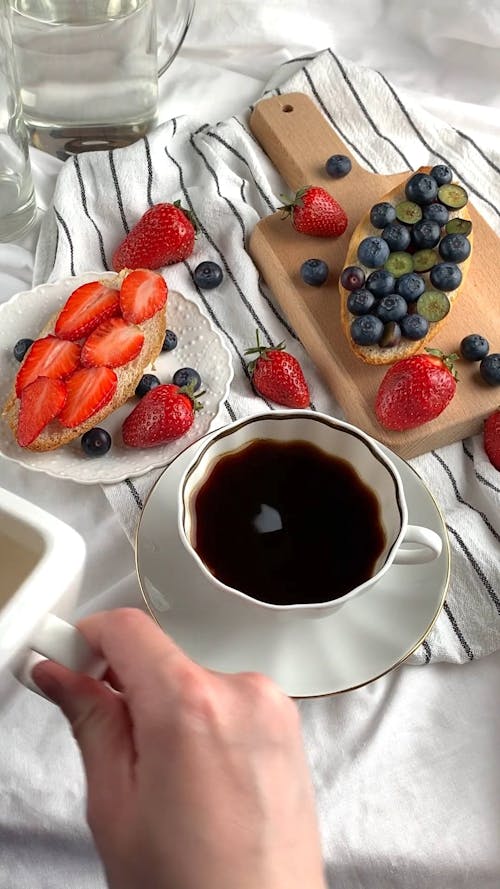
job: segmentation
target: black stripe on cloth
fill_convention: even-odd
[[[325,115],[347,145],[349,145],[353,150],[374,173],[378,172],[373,165],[345,134],[337,123],[333,118],[330,112],[322,99],[310,74],[305,67],[301,69],[308,83],[315,98]]]
[[[288,65],[299,62],[307,61],[311,61],[316,58],[316,53],[315,55],[301,56],[291,59],[281,63],[280,67]]]
[[[467,507],[480,516],[484,523],[488,529],[498,542],[500,542],[500,535],[491,524],[485,513],[475,507],[470,503],[464,499],[458,488],[456,480],[450,468],[440,455],[434,451],[430,451],[435,460],[442,466],[452,485],[455,496],[459,503]]]
[[[147,202],[149,207],[153,206],[152,193],[153,171],[150,147],[148,139],[146,135],[143,140],[145,149],[148,174],[147,187]]]
[[[142,511],[143,507],[143,501],[133,483],[130,479],[125,479],[125,483],[129,490],[138,508]]]
[[[481,581],[492,601],[494,603],[498,613],[500,614],[500,600],[494,590],[477,561],[466,545],[459,533],[451,526],[447,524],[448,531],[452,534],[460,548],[468,560],[471,566]]]
[[[470,660],[474,659],[474,655],[470,647],[466,641],[447,602],[444,602],[443,609],[447,615],[454,631],[468,657]]]
[[[229,416],[232,421],[236,421],[237,418],[235,413],[231,405],[227,399],[224,403],[224,405]]]
[[[231,334],[221,324],[214,312],[212,306],[207,300],[203,292],[196,283],[193,271],[185,259],[183,263],[191,278],[192,283],[196,290],[208,314],[213,322],[216,326],[230,342],[240,362],[244,373],[251,385],[252,379],[246,359],[240,350]],[[189,197],[185,189],[181,178],[181,186],[186,202],[190,204]],[[272,411],[273,408],[269,401],[263,396],[257,393],[259,396]]]
[[[216,326],[230,342],[241,364],[244,373],[251,384],[251,376],[246,359],[238,347],[234,339],[219,321],[213,310],[212,306],[207,300],[204,293],[198,286],[194,278],[194,274],[189,264],[185,260],[183,263],[189,274],[193,284],[208,314]],[[172,154],[168,151],[168,147],[164,146],[165,153],[178,170],[180,186],[185,200],[190,210],[194,213],[194,208],[185,184],[182,166]],[[272,404],[263,396],[259,393],[256,393],[264,402],[270,410],[274,410]]]
[[[449,161],[445,156],[440,153],[430,145],[415,124],[406,108],[398,95],[390,83],[380,71],[376,72],[385,84],[403,114],[413,130],[421,142],[431,154],[440,159],[454,170],[457,175],[464,185],[483,202],[494,210],[494,211],[500,217],[500,210],[490,201],[481,194]]]
[[[463,440],[462,443],[462,447],[465,454],[472,463],[474,471],[476,477],[482,484],[496,492],[500,494],[500,488],[497,487],[477,471],[474,465],[474,460],[473,455],[468,449]]]
[[[244,222],[241,215],[230,199],[222,195],[220,188],[219,180],[216,172],[207,159],[199,147],[194,144],[194,133],[190,137],[190,143],[192,147],[202,159],[205,165],[215,182],[217,192],[220,198],[224,200],[230,208],[239,224],[242,234],[243,241],[245,241],[246,233]]]
[[[299,342],[299,338],[287,321],[284,316],[283,317],[274,304],[272,300],[265,292],[259,274],[258,279],[258,290],[268,306],[278,320],[287,331],[291,337]]]
[[[244,163],[249,170],[251,174],[257,190],[268,207],[273,213],[276,208],[269,199],[253,175],[249,164],[245,157],[233,146],[216,133],[211,131],[206,134],[216,140],[242,162]]]
[[[431,649],[429,644],[425,639],[422,643],[422,647],[424,648],[425,652],[425,664],[427,664],[430,662],[432,655]]]
[[[230,199],[223,195],[220,190],[220,186],[216,171],[211,166],[203,153],[194,143],[192,135],[190,141],[192,146],[203,159],[207,168],[213,177],[215,182],[217,191],[220,197],[225,200],[240,224],[243,236],[244,243],[246,239],[246,232],[244,222],[241,215]],[[238,292],[244,303],[250,312],[254,320],[268,340],[269,345],[273,345],[272,340],[263,323],[254,308],[244,295],[235,278],[230,271],[223,253],[219,249],[212,240],[211,243],[218,252]],[[264,293],[259,282],[259,290],[276,317],[280,322],[291,334],[296,339],[298,339],[289,326],[282,318],[270,300]],[[206,230],[200,222],[200,228],[210,242],[210,239]],[[310,406],[313,410],[317,410],[311,401]]]
[[[68,226],[62,216],[54,206],[54,212],[57,219],[64,231],[68,242],[70,253],[70,274],[74,276],[75,275],[74,260],[74,253],[72,241]]]
[[[239,125],[243,131],[248,137],[252,139],[256,146],[262,151],[260,144],[253,134],[250,129],[247,129],[242,121],[235,115],[230,119],[235,121]],[[249,112],[251,112],[255,106],[249,106]]]
[[[59,244],[59,229],[57,225],[56,226],[56,234],[54,252],[53,260],[51,268],[51,271],[53,271],[56,261]]]
[[[244,222],[241,215],[230,199],[221,193],[219,180],[216,172],[210,164],[200,148],[194,144],[193,135],[190,135],[190,142],[195,151],[200,155],[209,171],[214,179],[218,195],[226,202],[239,222],[242,232],[244,244],[246,239],[246,231]],[[263,323],[251,304],[244,295],[235,278],[230,271],[226,261],[224,255],[212,240],[212,244],[219,254],[240,296],[250,312],[254,320],[259,326],[263,334],[267,337],[269,345],[273,345],[272,340]],[[283,326],[292,333],[295,339],[299,339],[292,332],[288,324],[284,322],[280,315],[269,299],[263,292],[259,283],[259,289],[262,295],[273,312]],[[208,233],[201,223],[199,223],[202,231],[209,240]],[[311,409],[316,410],[315,406],[311,403]]]
[[[275,315],[280,322],[294,339],[298,341],[299,339],[293,329],[288,323],[286,319],[280,313],[270,297],[265,292],[262,285],[260,274],[258,274],[258,288],[261,295]],[[244,191],[245,180],[242,178],[242,184],[240,188],[240,194],[243,202],[248,205],[248,202],[245,196]]]
[[[486,162],[490,167],[500,174],[500,168],[494,163],[474,140],[468,135],[457,129],[454,130],[460,138],[470,143],[474,148]]]
[[[225,255],[215,242],[201,221],[199,220],[200,229],[219,256],[227,274],[234,286],[239,296],[255,323],[266,338],[269,345],[273,345],[271,337],[266,327],[245,295],[226,259]],[[214,179],[218,195],[223,199],[230,208],[241,227],[243,240],[244,242],[246,236],[244,223],[240,213],[232,203],[229,198],[221,194],[219,182],[216,172],[211,166],[203,153],[194,143],[193,136],[190,136],[190,143],[192,147],[201,158]]]
[[[177,129],[177,118],[175,117],[173,118],[172,119],[172,135],[175,136]]]
[[[386,142],[390,144],[406,165],[410,171],[413,167],[404,154],[392,140],[392,139],[382,133],[369,113],[359,94],[340,61],[331,48],[327,50],[335,62],[345,82],[350,89],[360,108],[369,123],[376,134]]]
[[[87,200],[84,181],[81,172],[80,163],[78,155],[73,155],[73,161],[75,170],[79,185],[82,205],[85,214],[94,227],[98,237],[101,260],[105,269],[109,271],[109,266],[106,258],[102,234],[94,219],[91,216],[88,210]]]
[[[282,92],[280,88],[278,87],[277,86],[275,90],[276,96],[281,96],[282,94]]]
[[[115,188],[118,205],[123,226],[127,235],[129,232],[129,227],[125,215],[123,204],[122,197],[117,174],[114,161],[113,151],[109,149],[108,155],[112,177]]]

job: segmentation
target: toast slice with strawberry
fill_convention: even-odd
[[[52,317],[24,358],[3,409],[3,415],[20,445],[35,451],[47,451],[62,447],[100,423],[112,412],[120,407],[133,395],[146,367],[158,357],[164,341],[166,328],[166,304],[168,289],[163,278],[154,272],[145,270],[126,271],[119,276],[83,286],[72,293],[61,310]],[[124,318],[120,299],[123,281],[127,281],[124,313],[135,318],[134,324]],[[40,417],[47,418],[46,425],[39,429]],[[31,407],[37,398],[36,416]],[[117,292],[118,299],[113,299],[113,289]],[[59,386],[48,385],[57,380]]]
[[[461,186],[448,182],[448,193],[436,182],[434,195],[431,201],[424,197],[419,205],[413,198],[410,181],[420,176],[427,182],[435,168],[422,167],[407,180],[383,197],[377,207],[392,205],[391,215],[400,235],[408,241],[407,246],[399,248],[385,241],[388,229],[373,225],[375,207],[362,218],[352,235],[344,264],[344,274],[339,282],[340,302],[340,320],[346,338],[354,354],[366,363],[374,365],[388,365],[421,351],[448,321],[453,306],[466,289],[473,245],[470,217],[466,204],[468,195]],[[407,316],[390,318],[390,301],[381,307],[381,294],[371,290],[370,274],[393,274],[394,281],[393,292],[386,297],[397,296],[397,300],[392,300],[394,315],[401,309],[400,278],[410,274],[421,280],[423,294],[414,300],[412,294],[406,294]],[[422,226],[426,221],[438,226],[439,240],[430,248],[419,248],[414,225]],[[460,282],[455,288],[440,286],[434,267],[445,264],[458,265]],[[468,256],[454,261],[448,260],[443,245],[444,238],[448,236],[447,247],[453,235],[463,242],[468,240]],[[367,239],[383,240],[380,261],[376,259],[371,263],[363,263],[364,251],[368,248]],[[448,222],[439,223],[434,220],[432,205],[438,205]],[[360,277],[361,284],[345,286],[350,268]],[[434,264],[426,267],[425,254],[434,255]],[[411,315],[419,315],[420,331],[416,320],[407,320]],[[420,315],[420,305],[425,306],[427,318]],[[453,209],[453,199],[462,206]],[[419,217],[415,223],[411,217],[413,212]],[[440,198],[443,193],[448,203],[443,203]],[[353,298],[358,291],[362,294],[358,299]],[[389,315],[384,312],[387,304]],[[419,301],[425,293],[425,300]],[[451,234],[446,226],[451,226]]]

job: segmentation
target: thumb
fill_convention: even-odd
[[[61,665],[50,661],[41,661],[32,669],[32,678],[43,693],[58,705],[68,720],[81,752],[88,783],[88,798],[89,820],[106,819],[119,803],[120,798],[126,799],[129,794],[133,776],[134,750],[130,717],[122,697],[105,684],[82,674],[75,673]]]

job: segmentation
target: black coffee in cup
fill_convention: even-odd
[[[346,460],[334,457],[305,441],[256,440],[236,451],[220,457],[210,469],[208,476],[194,496],[195,532],[194,548],[210,572],[221,582],[257,600],[276,605],[307,604],[325,602],[339,598],[369,579],[376,572],[376,564],[386,544],[379,502],[374,492],[364,483]]]

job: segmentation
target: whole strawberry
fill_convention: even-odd
[[[496,411],[487,418],[484,423],[483,434],[483,440],[486,453],[492,465],[500,472],[500,406]]]
[[[395,362],[386,373],[381,383],[376,397],[375,412],[379,423],[387,429],[400,431],[417,427],[434,419],[445,409],[452,399],[456,390],[456,376],[453,365],[458,356],[454,354],[447,356],[438,350],[426,349],[427,354],[418,354]]]
[[[285,351],[285,346],[283,342],[275,347],[265,347],[260,345],[258,330],[257,332],[257,346],[245,351],[246,356],[258,353],[258,357],[249,363],[249,367],[255,389],[262,395],[270,400],[282,405],[293,408],[303,408],[308,406],[310,402],[309,390],[300,365],[296,358]]]
[[[338,202],[324,189],[318,186],[306,186],[298,190],[294,198],[289,199],[282,195],[282,199],[287,202],[280,209],[284,211],[282,219],[291,216],[293,226],[298,232],[318,237],[338,237],[345,232],[348,222],[347,215]]]
[[[169,441],[178,438],[186,433],[193,424],[195,411],[201,408],[201,404],[196,400],[191,387],[181,387],[171,384],[161,384],[149,390],[125,420],[122,427],[122,434],[124,443],[131,447],[149,448]]]
[[[114,253],[112,263],[114,270],[118,272],[125,268],[135,269],[140,268],[155,269],[181,261],[187,258],[193,251],[196,229],[188,211],[181,209],[179,202],[157,204],[148,209],[132,229]]]

